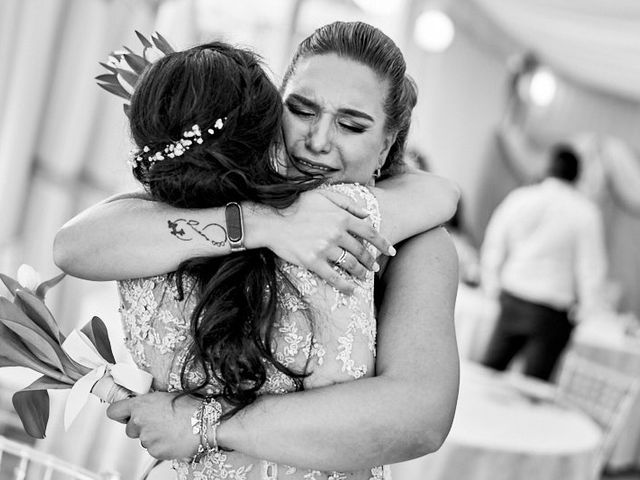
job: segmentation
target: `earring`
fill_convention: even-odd
[[[381,169],[380,167],[376,169],[373,174],[373,177],[377,179],[378,178],[380,177],[381,173]]]

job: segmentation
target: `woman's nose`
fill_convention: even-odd
[[[321,119],[310,125],[308,134],[305,143],[306,147],[311,151],[315,153],[328,153],[331,149],[333,137],[332,125],[330,119]]]

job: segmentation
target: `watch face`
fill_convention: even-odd
[[[243,237],[243,230],[241,213],[240,206],[234,203],[231,203],[226,206],[225,215],[227,229],[227,233],[230,243],[236,243],[241,241]]]
[[[228,237],[231,242],[236,242],[240,241],[242,237],[241,235],[241,231],[239,227],[235,226],[234,227],[228,226]]]

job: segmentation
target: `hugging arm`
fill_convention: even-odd
[[[451,218],[456,211],[460,195],[459,189],[450,181],[442,177],[414,169],[407,169],[406,173],[389,178],[379,183],[372,189],[380,205],[382,221],[381,226],[381,233],[394,244],[435,227],[443,224]]]
[[[218,429],[218,441],[222,447],[285,464],[325,470],[348,471],[415,458],[437,450],[448,433],[455,409],[458,387],[458,359],[453,323],[453,311],[457,282],[457,261],[453,244],[444,229],[438,228],[414,237],[403,244],[385,272],[384,281],[388,284],[378,319],[378,353],[376,363],[377,376],[284,395],[265,395],[224,422]],[[152,393],[113,404],[107,409],[110,418],[124,422],[131,418],[126,428],[130,436],[139,436],[152,455],[162,459],[191,455],[197,442],[188,432],[190,415],[198,404],[197,400],[181,397],[174,410],[168,407],[175,394]]]
[[[331,274],[330,262],[338,259],[341,247],[351,252],[358,261],[346,269],[352,274],[363,277],[365,268],[371,269],[375,260],[359,243],[353,241],[353,236],[367,239],[385,254],[391,243],[395,243],[413,234],[438,225],[453,215],[459,194],[452,183],[437,176],[423,173],[407,173],[402,180],[396,179],[380,183],[380,204],[383,220],[381,233],[377,233],[361,216],[367,215],[338,194],[325,196],[318,190],[303,193],[298,201],[288,208],[280,211],[254,204],[244,203],[246,248],[268,247],[283,259],[310,269],[341,290],[349,290],[345,280],[327,277]],[[110,198],[84,211],[64,225],[55,237],[54,260],[61,269],[72,275],[92,280],[118,280],[163,274],[175,270],[182,261],[192,257],[227,255],[230,251],[225,229],[224,208],[194,209],[178,209],[153,201],[141,194],[127,194]],[[401,228],[397,224],[410,225]]]
[[[91,280],[121,280],[159,275],[175,271],[181,262],[194,257],[227,255],[231,251],[227,236],[224,207],[201,209],[181,209],[151,200],[142,193],[118,195],[92,207],[72,219],[57,233],[54,244],[54,261],[64,271],[75,276]],[[364,275],[366,265],[370,270],[376,260],[347,231],[369,240],[378,248],[387,252],[391,245],[363,219],[368,214],[339,195],[329,198],[315,190],[303,193],[291,207],[280,210],[243,201],[245,245],[248,249],[269,248],[282,258],[292,263],[308,267],[337,288],[349,293],[353,287],[352,282],[337,275],[320,252],[338,258],[341,251],[334,243],[339,240],[360,261],[351,266],[350,273],[359,276]]]
[[[220,445],[256,456],[283,463],[320,469],[345,471],[408,460],[437,450],[448,433],[455,409],[458,387],[458,358],[453,323],[453,310],[457,285],[457,257],[451,241],[444,229],[439,228],[412,238],[404,244],[385,272],[386,293],[378,318],[378,354],[376,364],[377,376],[317,389],[280,396],[264,396],[222,424],[218,432]]]

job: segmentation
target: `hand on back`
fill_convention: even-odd
[[[394,252],[391,244],[381,236],[367,219],[369,214],[346,196],[334,191],[320,189],[306,192],[300,195],[299,200],[289,207],[279,211],[274,226],[273,238],[268,247],[277,255],[288,262],[302,266],[315,273],[330,284],[345,293],[352,293],[354,286],[353,282],[342,277],[334,267],[336,264],[349,274],[359,278],[364,277],[367,271],[378,271],[377,261],[367,250],[362,241],[367,240],[385,255]]]

